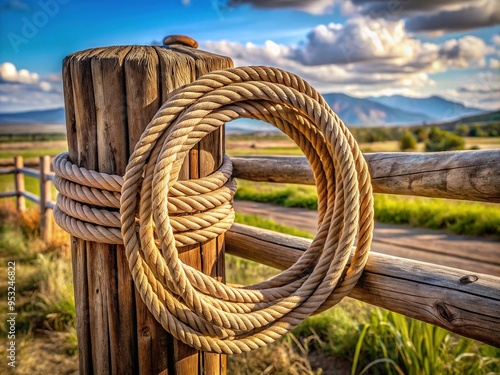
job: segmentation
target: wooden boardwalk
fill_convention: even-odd
[[[372,251],[400,257],[412,259],[496,276],[500,276],[500,241],[451,234],[443,231],[415,228],[407,226],[376,223]],[[317,215],[315,211],[299,208],[287,208],[275,205],[254,202],[240,201],[235,201],[235,210],[245,214],[255,214],[271,219],[280,224],[295,227],[314,234],[316,230]]]

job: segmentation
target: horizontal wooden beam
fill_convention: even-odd
[[[6,192],[0,192],[0,198],[16,197],[17,195],[18,194],[14,191],[8,191]]]
[[[500,277],[476,273],[372,252],[361,278],[351,293],[350,297],[418,319],[444,328],[452,332],[500,347]],[[226,252],[247,259],[284,270],[292,265],[308,247],[311,241],[306,239],[291,236],[235,223],[226,234]]]
[[[17,170],[20,173],[22,173],[27,176],[33,177],[39,179],[40,177],[40,172],[36,170],[29,168],[21,168]]]
[[[27,191],[22,191],[20,195],[33,202],[37,204],[40,204],[40,197],[32,193]]]
[[[500,150],[475,150],[473,151],[462,151],[427,153],[380,153],[364,154],[370,170],[374,192],[382,193],[468,200],[500,203]],[[233,157],[234,176],[245,180],[315,185],[314,177],[310,166],[305,157]]]
[[[16,170],[15,168],[1,168],[0,171],[0,175],[13,174],[17,171]]]

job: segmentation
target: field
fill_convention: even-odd
[[[248,354],[229,357],[228,374],[361,374],[370,369],[369,373],[406,374],[486,374],[500,371],[500,350],[451,334],[440,328],[409,319],[347,298],[336,307],[319,315],[309,318],[284,339],[266,348]],[[75,319],[68,239],[64,233],[57,231],[54,242],[46,245],[37,238],[37,210],[33,209],[22,215],[16,214],[13,205],[1,204],[0,209],[0,244],[1,272],[6,273],[7,262],[16,261],[16,309],[18,313],[16,323],[17,363],[16,374],[48,373],[55,374],[75,374],[77,369]],[[227,255],[227,268],[228,282],[239,284],[255,283],[276,274],[277,270]],[[239,215],[236,221],[294,234],[298,234],[295,229],[279,226],[264,219]],[[0,332],[2,338],[0,348],[5,352],[7,326],[5,322]],[[6,300],[6,279],[0,287],[0,298]],[[0,313],[6,314],[7,305],[2,303]]]
[[[473,374],[500,374],[500,350],[450,333],[440,328],[347,298],[334,308],[308,319],[282,340],[256,352],[230,357],[228,363],[228,374]],[[22,216],[16,213],[11,202],[0,201],[0,244],[1,272],[7,274],[7,261],[16,261],[17,325],[18,374],[46,373],[61,374],[77,374],[75,315],[68,237],[60,230],[56,231],[53,243],[46,244],[38,239],[38,215],[35,206]],[[464,234],[500,238],[500,209],[497,205],[399,196],[377,195],[375,199],[377,220],[387,222],[442,229]],[[267,184],[239,181],[237,198],[315,209],[317,204],[315,188],[306,186]],[[242,136],[228,137],[227,152],[231,155],[302,155],[301,151],[284,136],[274,135],[270,137]],[[275,275],[277,270],[228,255],[226,259],[227,282],[248,285]],[[24,156],[28,158],[44,154],[54,154],[65,149],[65,143],[58,140],[28,142],[0,143],[0,157]],[[258,216],[238,214],[235,221],[297,236],[310,237],[308,233],[296,228],[287,227]],[[361,143],[361,148],[366,152],[398,151],[398,141]],[[500,148],[500,138],[466,138],[466,147]],[[13,176],[0,176],[0,191],[13,190]],[[38,180],[26,177],[26,189],[38,194]],[[0,348],[5,354],[7,327],[5,322],[0,331]],[[3,277],[0,287],[0,298],[7,300],[7,281]],[[0,313],[6,315],[7,304],[1,304]]]
[[[296,156],[302,156],[303,154],[296,144],[285,135],[278,134],[269,136],[268,135],[256,136],[243,135],[239,136],[237,135],[228,136],[226,149],[228,154],[232,156],[247,156],[252,155],[256,156],[271,155]],[[370,142],[363,142],[359,143],[360,149],[364,152],[400,152],[399,141],[395,140],[386,140],[388,141]],[[465,137],[465,148],[494,149],[500,148],[500,137]],[[424,145],[422,142],[417,144],[417,148],[415,151],[424,151]]]

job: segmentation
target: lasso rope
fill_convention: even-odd
[[[66,197],[59,198],[55,218],[63,227],[88,239],[105,237],[111,243],[123,242],[134,282],[143,300],[157,320],[176,338],[199,350],[229,354],[257,349],[280,338],[311,314],[319,312],[334,305],[350,292],[360,277],[368,256],[373,230],[373,210],[371,184],[367,166],[353,137],[316,91],[297,76],[278,69],[263,67],[246,67],[223,70],[206,75],[173,94],[157,113],[142,135],[131,157],[123,180],[117,176],[108,176],[76,167],[63,155],[55,161],[55,170],[61,180],[56,183]],[[290,136],[300,147],[310,162],[315,175],[318,192],[319,225],[317,234],[311,245],[292,267],[267,281],[247,287],[234,287],[223,284],[181,262],[178,257],[179,234],[202,243],[208,239],[201,232],[219,222],[227,223],[232,214],[215,216],[214,212],[226,209],[234,191],[229,179],[208,189],[199,189],[201,181],[177,182],[182,162],[191,148],[205,136],[227,122],[240,117],[259,119],[269,122]],[[213,205],[198,211],[200,201],[190,195],[202,196]],[[119,198],[120,215],[94,206],[116,207]],[[190,212],[192,216],[173,217],[174,210]],[[117,233],[117,219],[121,219],[121,238]],[[102,228],[112,230],[112,235],[104,232]]]

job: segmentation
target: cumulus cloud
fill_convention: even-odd
[[[403,21],[390,22],[378,19],[369,19],[353,18],[343,25],[337,24],[319,25],[307,34],[306,41],[296,46],[279,45],[273,42],[269,41],[262,47],[247,44],[246,53],[264,55],[267,61],[278,56],[292,60],[306,66],[313,66],[337,64],[350,65],[346,68],[358,71],[395,72],[441,71],[449,66],[457,67],[484,66],[486,56],[494,50],[481,39],[474,36],[465,36],[459,39],[451,39],[440,45],[429,43],[424,43],[407,34]]]
[[[0,67],[0,112],[12,112],[59,107],[63,107],[63,99],[60,75],[49,75],[46,79],[42,79],[37,73],[30,72],[25,69],[17,69],[15,65],[9,62],[4,62]]]
[[[270,9],[281,8],[288,8],[300,10],[313,14],[323,14],[331,12],[338,5],[343,13],[361,15],[377,19],[384,19],[390,21],[406,19],[408,31],[456,31],[488,26],[500,23],[500,2],[496,0],[449,0],[445,1],[427,0],[354,0],[343,1],[335,0],[313,0],[309,1],[293,0],[227,0],[227,6],[232,7],[248,4],[256,8]]]
[[[408,37],[405,32],[403,21],[389,22],[382,20],[354,18],[350,20],[344,25],[337,24],[321,25],[314,28],[307,36],[306,42],[291,50],[291,57],[298,60],[306,65],[317,65],[337,63],[343,64],[361,61],[403,57],[407,56],[412,53],[414,46],[418,41]]]
[[[13,82],[30,84],[38,82],[39,78],[38,73],[30,73],[27,69],[22,69],[18,71],[14,64],[6,62],[0,65],[0,82]]]
[[[490,58],[489,63],[489,67],[492,69],[499,69],[500,67],[500,59]]]
[[[484,59],[486,55],[491,53],[494,51],[492,47],[487,46],[483,40],[474,36],[467,35],[459,39],[452,39],[445,42],[439,50],[439,56],[452,63],[452,65],[463,67],[467,67],[474,63],[479,66],[484,66]]]
[[[336,85],[342,85],[342,89],[347,85],[381,87],[431,87],[435,82],[430,78],[431,74],[445,71],[450,68],[485,67],[487,55],[493,53],[493,48],[489,46],[481,39],[474,36],[467,36],[457,39],[451,39],[440,44],[425,43],[407,34],[402,20],[393,22],[373,19],[364,20],[358,19],[350,19],[345,25],[334,24],[320,25],[309,32],[305,41],[296,45],[286,45],[268,41],[261,45],[250,43],[244,44],[226,41],[208,42],[203,43],[202,47],[213,52],[231,56],[235,59],[235,64],[248,65],[270,65],[289,70],[303,77],[319,89],[324,91],[340,90]]]
[[[406,22],[407,29],[414,32],[423,31],[457,31],[489,26],[500,23],[500,2],[497,0],[485,0],[475,2],[474,4],[468,5],[458,9],[448,10],[443,10],[438,12],[416,16],[408,19]]]

